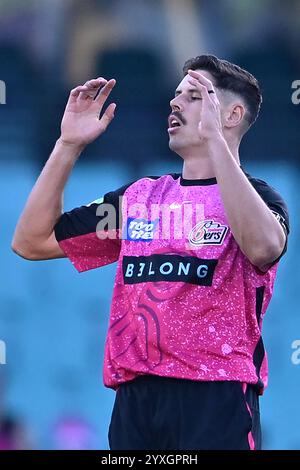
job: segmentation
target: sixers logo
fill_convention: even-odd
[[[205,220],[198,223],[191,231],[189,235],[189,240],[190,244],[194,246],[209,245],[221,245],[223,242],[228,231],[228,227],[212,220]]]

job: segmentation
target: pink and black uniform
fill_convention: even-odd
[[[105,349],[104,374],[104,385],[118,390],[111,426],[120,429],[125,418],[120,415],[119,403],[131,383],[133,388],[140,384],[137,393],[141,397],[141,387],[153,396],[153,388],[164,384],[197,387],[194,391],[196,402],[206,400],[206,413],[209,408],[208,395],[211,405],[211,413],[216,413],[220,421],[219,406],[227,409],[234,427],[242,416],[235,421],[232,410],[238,397],[241,401],[241,408],[244,413],[247,442],[230,440],[225,442],[224,432],[215,430],[213,442],[208,443],[204,424],[202,432],[198,414],[191,403],[184,414],[197,417],[197,431],[193,430],[194,440],[188,445],[178,439],[164,445],[170,448],[259,448],[257,432],[254,428],[254,413],[258,413],[258,401],[254,396],[262,393],[267,383],[267,360],[261,335],[262,321],[271,298],[277,267],[277,262],[266,272],[258,271],[243,254],[231,233],[216,179],[184,180],[178,173],[157,177],[145,177],[105,195],[102,199],[63,214],[55,227],[56,237],[61,247],[79,272],[95,268],[118,261],[109,325]],[[279,194],[266,183],[247,174],[248,179],[289,234],[289,224],[287,208]],[[111,448],[157,448],[161,443],[162,435],[157,445],[149,436],[139,443],[132,444],[110,436]],[[220,399],[220,395],[232,401],[231,407]],[[170,392],[169,407],[173,403]],[[148,418],[154,419],[152,410]],[[160,432],[156,429],[152,437]]]

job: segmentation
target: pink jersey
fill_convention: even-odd
[[[150,374],[203,381],[221,381],[228,380],[256,384],[261,392],[267,384],[267,360],[261,335],[262,321],[272,295],[277,263],[264,273],[255,268],[241,251],[230,229],[216,179],[186,180],[177,174],[158,177],[146,177],[105,195],[103,199],[63,214],[55,229],[57,240],[78,271],[86,271],[118,260],[109,325],[105,349],[104,382],[107,387],[117,388],[120,383],[134,379],[138,375]],[[289,227],[287,208],[278,193],[264,182],[247,175],[248,179],[288,233]],[[112,204],[112,215],[106,219],[108,204]]]

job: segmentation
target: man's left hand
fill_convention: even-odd
[[[189,83],[198,89],[202,99],[202,104],[201,119],[198,127],[199,135],[202,140],[207,141],[219,137],[223,137],[221,117],[220,104],[214,87],[211,81],[198,71],[188,70],[189,77]]]

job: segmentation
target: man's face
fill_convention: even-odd
[[[175,92],[175,97],[170,101],[171,111],[168,122],[169,144],[170,149],[181,155],[181,152],[188,153],[190,149],[201,146],[201,141],[199,137],[198,126],[201,119],[202,107],[202,98],[200,92],[192,85],[188,81],[190,77],[186,75],[178,86]],[[213,82],[212,76],[208,72],[201,70],[198,71]]]

